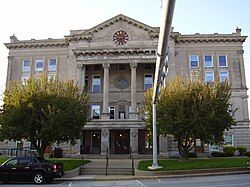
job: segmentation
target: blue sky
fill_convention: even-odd
[[[0,88],[2,93],[4,88],[7,69],[7,60],[8,52],[2,43],[9,42],[9,36],[14,34],[21,40],[34,38],[38,39],[47,38],[61,38],[65,35],[69,35],[69,30],[89,28],[98,24],[118,14],[123,14],[149,25],[156,26],[160,26],[161,10],[161,0],[21,0],[8,0],[0,2],[0,61]],[[175,30],[183,34],[206,33],[234,33],[237,26],[242,29],[243,35],[250,35],[250,0],[176,0],[175,12],[172,26],[174,26]],[[245,67],[248,87],[250,87],[250,39],[248,38],[244,44]]]

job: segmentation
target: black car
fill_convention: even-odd
[[[62,177],[63,171],[63,164],[61,163],[56,163],[50,162],[46,160],[41,157],[27,156],[29,157],[18,157],[12,158],[8,160],[1,165],[0,166],[0,180],[1,180],[5,183],[7,183],[13,180],[33,180],[34,183],[39,184],[46,183],[50,183],[54,178],[58,178]]]

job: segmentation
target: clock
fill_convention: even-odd
[[[129,38],[128,34],[124,31],[122,30],[118,30],[120,31],[116,31],[113,36],[113,40],[116,45],[122,45],[126,44],[129,39]]]

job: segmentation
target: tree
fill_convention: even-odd
[[[74,144],[76,139],[79,139],[80,135],[80,130],[86,122],[87,112],[87,96],[85,92],[80,93],[79,89],[71,82],[62,82],[58,80],[52,80],[48,81],[44,75],[41,79],[31,78],[27,80],[25,85],[20,86],[20,84],[13,82],[11,83],[9,88],[4,93],[4,103],[1,110],[0,122],[1,126],[0,135],[0,140],[20,140],[24,139],[30,141],[42,157],[46,147],[54,143],[60,143],[65,142]]]
[[[179,78],[175,78],[167,84],[165,88],[162,88],[157,103],[157,126],[159,134],[168,134],[173,135],[174,139],[178,144],[178,150],[183,159],[188,159],[188,152],[193,149],[195,140],[199,139],[205,143],[210,144],[220,144],[223,140],[223,135],[224,131],[229,129],[232,125],[236,125],[233,115],[228,112],[230,96],[231,96],[230,85],[226,82],[222,83],[216,82],[212,84],[207,84],[203,82],[198,82],[184,81]],[[152,129],[152,89],[145,94],[145,103],[144,101],[143,111],[146,115],[145,121],[150,132]]]

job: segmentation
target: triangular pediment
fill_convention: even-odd
[[[118,15],[102,23],[84,31],[82,34],[93,34],[105,29],[117,23],[118,22],[124,22],[130,25],[138,28],[139,29],[146,31],[150,34],[153,33],[157,33],[159,32],[158,28],[152,27],[136,20],[121,14]]]

